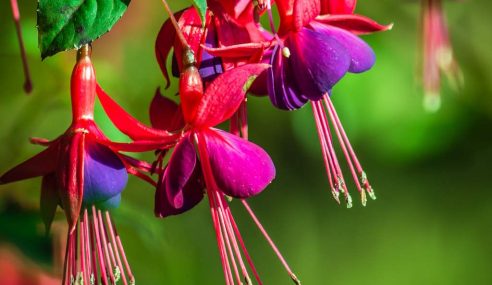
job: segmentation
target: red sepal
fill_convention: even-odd
[[[155,93],[149,109],[150,120],[152,127],[157,129],[171,131],[175,131],[184,128],[184,122],[183,115],[181,109],[178,104],[166,97],[161,95],[159,88],[158,88]]]
[[[329,25],[341,28],[348,31],[358,35],[367,34],[377,32],[390,30],[393,26],[393,24],[386,25],[382,25],[371,19],[367,17],[354,14],[349,15],[328,15],[318,16],[315,20],[318,22]]]
[[[279,29],[279,34],[283,35],[292,30],[298,31],[305,26],[312,20],[320,14],[320,0],[278,0],[276,1],[281,21]]]
[[[228,71],[222,74],[213,81],[211,83],[206,90],[201,101],[197,109],[195,118],[191,125],[197,127],[212,127],[223,122],[231,117],[245,98],[246,93],[250,85],[256,77],[270,66],[266,64],[248,64]]]
[[[223,13],[216,13],[214,17],[213,26],[210,27],[209,32],[215,32],[217,35],[217,44],[218,48],[253,43],[259,43],[265,41],[265,38],[263,34],[258,28],[256,24],[253,20],[252,13],[247,17],[240,17],[244,18],[241,23],[230,17],[229,15],[222,12]],[[251,62],[250,57],[242,57],[237,56],[233,57],[226,57],[221,59],[225,70],[228,70]]]
[[[57,207],[60,203],[60,201],[56,187],[57,187],[55,175],[54,173],[50,173],[52,174],[45,175],[42,180],[41,192],[40,199],[40,210],[43,222],[44,222],[46,231],[48,233],[55,215]]]
[[[321,14],[353,14],[354,11],[356,7],[357,1],[355,0],[322,0],[320,1],[321,7]]]
[[[98,84],[96,90],[99,99],[106,113],[114,125],[122,132],[134,140],[172,140],[178,136],[162,130],[158,130],[148,127],[141,123],[129,114],[120,106],[105,93],[101,87]]]
[[[170,78],[167,69],[166,65],[168,56],[175,42],[176,36],[176,32],[170,20],[169,19],[164,22],[158,34],[155,45],[155,51],[156,57],[162,72],[166,80],[166,90],[170,85]],[[181,16],[184,11],[181,11],[177,13],[176,12],[175,16],[178,20]]]
[[[265,49],[267,49],[275,44],[271,40],[266,42],[250,43],[239,44],[231,46],[225,46],[217,48],[211,48],[206,46],[202,46],[202,48],[212,55],[224,58],[234,58],[247,57],[251,59],[254,58],[258,58],[259,53],[261,55]]]
[[[167,138],[163,139],[145,140],[139,140],[129,143],[125,143],[113,142],[105,140],[99,141],[98,142],[105,145],[109,147],[115,151],[130,152],[145,152],[154,150],[159,149],[168,149],[173,147],[177,142],[179,138],[179,135],[176,135],[176,137],[172,139]]]
[[[80,212],[83,199],[84,179],[84,174],[85,144],[86,134],[81,132],[75,132],[71,138],[67,137],[65,149],[67,156],[60,157],[59,168],[57,172],[60,176],[56,179],[61,185],[58,186],[58,191],[62,206],[65,212],[69,228],[69,232],[73,232],[75,230]]]
[[[4,184],[35,177],[40,176],[46,175],[55,171],[57,165],[59,145],[58,144],[54,144],[49,147],[36,155],[13,168],[6,173],[0,177],[0,184]]]

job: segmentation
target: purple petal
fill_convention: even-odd
[[[175,208],[182,208],[184,201],[183,190],[192,175],[196,165],[197,157],[193,144],[189,135],[182,138],[175,148],[167,167],[167,176],[165,182],[167,197],[171,205]]]
[[[314,21],[311,25],[316,31],[324,35],[324,37],[329,37],[334,39],[338,41],[341,45],[345,47],[349,54],[351,58],[351,63],[349,68],[349,72],[356,73],[360,73],[368,70],[374,65],[375,61],[375,56],[374,52],[370,46],[360,38],[348,31],[335,27],[315,22]]]
[[[96,206],[96,208],[103,210],[107,210],[111,209],[116,208],[118,207],[121,201],[121,194],[119,194],[117,195],[112,197],[107,200],[95,204]]]
[[[199,68],[199,72],[201,76],[203,81],[210,81],[217,77],[219,74],[223,73],[222,61],[221,61],[220,57],[217,57],[210,54],[204,49],[202,49],[202,54]],[[209,28],[205,42],[205,46],[210,47],[218,47],[217,41],[215,27],[214,25],[209,25]]]
[[[267,76],[267,84],[269,97],[273,105],[281,109],[288,110],[300,109],[308,100],[298,89],[295,85],[295,82],[292,77],[293,75],[290,69],[288,62],[281,53],[279,46],[275,46],[271,58],[271,68],[269,68]]]
[[[250,142],[239,137],[223,131],[215,129],[211,129],[204,134],[205,140],[213,174],[219,188],[227,195],[238,198],[247,198],[258,194],[266,188],[275,177],[275,167],[269,155],[260,147]]]
[[[84,161],[84,190],[83,201],[87,206],[105,201],[120,194],[125,187],[128,179],[128,175],[126,169],[121,161],[112,150],[100,144],[88,141],[85,150],[86,153]]]
[[[290,48],[291,53],[290,60],[292,70],[296,72],[295,79],[300,90],[311,100],[318,100],[326,93],[343,77],[350,67],[351,62],[350,55],[346,48],[337,39],[320,32],[314,31],[308,28],[302,28],[299,32],[290,34],[285,44]]]
[[[201,170],[199,162],[195,168],[189,180],[182,190],[183,203],[181,207],[175,207],[170,203],[168,192],[165,186],[167,184],[168,172],[168,167],[160,178],[155,195],[155,216],[163,218],[172,215],[177,215],[185,212],[191,209],[203,199],[204,191],[203,181],[201,177]]]

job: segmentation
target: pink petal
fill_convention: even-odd
[[[269,155],[259,146],[232,134],[216,129],[211,129],[203,132],[210,162],[214,177],[220,189],[227,195],[238,198],[247,198],[258,194],[264,190],[272,181],[275,177],[275,167]]]
[[[352,15],[325,15],[316,17],[315,21],[344,29],[358,35],[390,30],[393,26],[393,24],[386,25],[382,25],[371,19],[360,15],[350,14]]]
[[[180,208],[183,206],[184,202],[183,190],[189,181],[196,166],[197,156],[192,142],[189,135],[187,135],[181,139],[181,140],[176,146],[168,164],[166,172],[167,177],[166,178],[165,185],[168,201],[175,208]]]
[[[156,189],[155,198],[155,206],[154,211],[156,216],[161,218],[173,215],[177,215],[185,212],[191,209],[199,203],[204,198],[204,186],[201,177],[201,169],[199,164],[196,165],[189,179],[182,189],[182,203],[180,207],[175,207],[170,201],[166,186],[169,176],[167,173],[168,168],[161,177]]]
[[[223,122],[231,117],[244,99],[248,88],[256,77],[270,66],[266,64],[249,64],[231,70],[224,73],[217,77],[207,88],[198,106],[196,114],[192,123],[196,127],[211,127]]]

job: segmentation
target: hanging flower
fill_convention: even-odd
[[[421,15],[423,54],[423,61],[422,68],[424,95],[424,106],[426,110],[433,112],[439,110],[441,103],[440,93],[441,85],[441,71],[445,74],[452,86],[456,88],[463,85],[463,76],[459,66],[454,57],[445,14],[443,10],[441,0],[422,0],[422,17]]]
[[[216,56],[233,57],[238,53],[254,56],[258,51],[262,51],[270,45],[271,49],[270,61],[271,67],[267,72],[266,88],[273,105],[283,110],[296,110],[311,101],[328,178],[334,198],[339,202],[339,194],[343,193],[348,207],[352,207],[352,199],[348,191],[335,151],[331,132],[335,132],[357,188],[361,196],[362,205],[366,205],[366,194],[375,199],[374,192],[354,152],[330,98],[332,88],[347,72],[358,73],[366,71],[372,67],[375,61],[374,52],[358,35],[391,29],[392,25],[384,26],[366,17],[354,14],[356,1],[344,0],[280,0],[276,2],[280,17],[280,25],[274,41],[259,44],[239,45],[213,49],[207,48],[208,52]],[[272,32],[276,32],[272,22]]]
[[[197,68],[191,63],[186,65],[180,77],[180,106],[156,92],[150,108],[150,117],[153,126],[167,132],[180,133],[181,137],[175,147],[168,164],[163,168],[163,160],[166,151],[158,151],[158,158],[155,169],[159,174],[155,199],[155,214],[159,217],[181,214],[191,209],[203,199],[205,193],[208,197],[227,285],[232,284],[233,276],[239,280],[251,280],[243,259],[244,255],[256,279],[261,282],[227,204],[226,196],[240,199],[265,235],[293,279],[297,280],[278,250],[249,207],[243,199],[251,197],[262,192],[275,177],[275,169],[270,157],[262,148],[242,138],[215,128],[215,126],[229,119],[243,102],[246,91],[253,80],[269,66],[264,64],[250,64],[235,68],[219,76],[202,91],[202,82]],[[123,110],[99,87],[98,94],[103,107],[110,118],[121,131],[124,126],[117,118],[117,114]],[[138,139],[134,137],[136,144]]]
[[[72,123],[65,133],[52,141],[38,138],[31,139],[33,143],[48,146],[45,150],[10,170],[0,177],[0,183],[4,184],[35,177],[42,176],[41,199],[41,213],[47,229],[49,229],[58,205],[64,209],[69,226],[63,284],[71,284],[76,281],[80,284],[92,282],[100,279],[103,284],[115,284],[120,278],[127,285],[127,277],[131,285],[135,282],[126,258],[120,238],[107,210],[119,205],[122,192],[126,185],[129,172],[145,179],[141,172],[150,169],[146,164],[121,154],[117,151],[128,151],[139,150],[140,146],[131,144],[111,142],[99,129],[94,121],[94,104],[96,89],[95,73],[90,58],[90,48],[86,46],[79,51],[77,62],[74,68],[71,81]],[[171,134],[165,138],[170,145],[176,140]],[[160,132],[161,138],[165,132]]]

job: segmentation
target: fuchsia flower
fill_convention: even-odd
[[[261,193],[275,177],[275,170],[272,160],[262,148],[242,138],[215,128],[215,126],[231,118],[243,101],[248,87],[256,77],[269,67],[265,64],[248,64],[235,68],[220,75],[209,84],[203,92],[202,82],[191,51],[187,50],[184,55],[183,70],[180,77],[180,106],[156,92],[150,108],[150,118],[153,126],[169,133],[180,133],[180,138],[167,165],[162,168],[166,146],[159,152],[155,168],[159,175],[155,197],[155,214],[159,217],[181,214],[191,209],[203,199],[204,194],[208,195],[210,207],[225,276],[226,284],[234,284],[234,279],[241,283],[243,279],[252,284],[243,259],[244,255],[257,281],[261,284],[261,280],[247,251],[238,228],[226,201],[226,196],[240,199],[286,268],[293,280],[298,281],[246,202],[242,200]],[[118,114],[124,112],[102,89],[98,88],[98,95],[103,107],[116,126],[139,144],[139,135],[129,133],[124,130],[126,122],[118,119]]]
[[[388,30],[391,26],[383,26],[366,17],[354,14],[356,0],[276,0],[281,20],[279,30],[275,41],[214,49],[207,50],[214,55],[224,57],[232,57],[236,54],[248,54],[253,57],[259,51],[263,51],[271,44],[270,63],[272,67],[268,70],[266,86],[273,105],[281,109],[290,110],[298,109],[310,101],[319,135],[328,178],[335,199],[339,202],[340,191],[344,194],[348,207],[352,207],[352,199],[349,193],[334,149],[331,132],[334,131],[337,136],[355,183],[360,193],[363,205],[366,205],[366,193],[375,199],[374,193],[346,135],[329,96],[333,87],[347,72],[358,73],[371,69],[375,61],[374,51],[356,35]],[[329,116],[333,130],[331,130],[325,114]],[[272,30],[275,34],[275,27],[272,22]]]
[[[234,59],[224,58],[220,58],[213,56],[200,46],[203,45],[211,48],[265,41],[264,34],[253,20],[253,6],[251,1],[246,1],[242,0],[237,3],[233,4],[234,1],[214,0],[208,2],[210,11],[206,14],[205,24],[203,25],[199,15],[195,8],[192,6],[177,13],[175,16],[181,31],[185,37],[188,44],[198,60],[197,65],[200,71],[200,75],[205,82],[211,81],[225,70],[249,63],[256,62],[259,60],[251,60],[249,55],[242,57],[237,55]],[[183,49],[182,45],[178,38],[169,18],[163,25],[157,36],[155,50],[157,59],[167,83],[168,88],[170,83],[166,64],[168,55],[174,47],[173,59],[173,75],[179,78],[179,73],[183,69],[182,65]],[[261,57],[261,51],[256,55]]]
[[[126,258],[121,241],[107,209],[118,206],[121,198],[121,193],[126,185],[129,173],[145,178],[141,172],[148,169],[144,163],[118,153],[118,151],[134,151],[142,147],[137,144],[113,143],[100,131],[94,121],[94,104],[96,89],[95,73],[90,58],[90,51],[88,46],[79,50],[77,63],[74,68],[71,81],[72,123],[65,133],[52,141],[36,138],[32,139],[33,143],[44,145],[47,149],[15,167],[0,177],[0,183],[4,184],[39,176],[43,177],[41,193],[41,214],[48,230],[58,205],[64,209],[69,227],[63,284],[73,284],[74,281],[88,283],[100,279],[103,284],[114,284],[121,278],[124,284],[128,284],[127,277],[131,285],[135,281]],[[160,132],[160,138],[164,138],[170,145],[177,140],[172,135],[164,136],[164,132]]]
[[[453,86],[456,87],[463,85],[463,76],[457,62],[454,57],[445,15],[443,9],[441,0],[422,0],[422,26],[423,62],[422,66],[424,95],[424,107],[429,111],[436,111],[440,108],[441,102],[440,96],[441,80],[441,71],[445,74]]]

